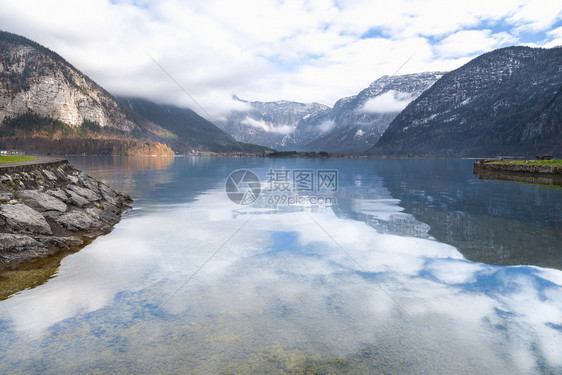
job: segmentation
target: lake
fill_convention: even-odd
[[[250,374],[256,373],[335,374],[394,373],[476,374],[562,373],[562,189],[503,181],[478,180],[472,173],[472,160],[403,160],[325,159],[71,157],[70,161],[78,168],[134,197],[134,206],[110,234],[100,237],[81,251],[64,258],[56,274],[44,284],[0,302],[0,373],[131,373]]]

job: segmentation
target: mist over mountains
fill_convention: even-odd
[[[411,102],[443,76],[444,72],[428,72],[403,75],[384,76],[375,81],[357,95],[339,100],[330,112],[328,121],[333,122],[333,129],[306,144],[304,148],[312,151],[329,150],[333,152],[355,154],[363,153],[373,146],[385,131],[393,119]]]
[[[332,108],[322,104],[285,101],[263,102],[233,98],[247,109],[228,112],[216,125],[189,109],[155,103],[142,98],[121,98],[117,99],[54,52],[26,38],[6,32],[0,32],[0,148],[15,148],[37,153],[148,154],[161,154],[209,152],[262,154],[268,150],[325,151],[335,154],[367,154],[378,157],[447,157],[504,155],[525,156],[537,154],[562,154],[562,48],[507,47],[484,54],[451,72],[431,72],[381,77],[356,95],[338,100]]]
[[[142,155],[185,153],[199,151],[262,153],[267,148],[242,144],[191,110],[159,105],[145,100],[124,100],[125,107],[109,93],[54,52],[24,37],[0,31],[0,148],[19,149],[32,153],[113,154]]]
[[[231,111],[221,127],[239,141],[255,143],[281,150],[314,151],[328,151],[334,153],[349,153],[356,154],[367,151],[380,137],[392,120],[409,102],[417,97],[444,74],[440,72],[432,72],[393,76],[383,76],[357,95],[338,100],[332,108],[316,103],[306,104],[286,101],[266,102],[251,102],[240,100],[248,105],[250,109],[243,111]]]
[[[450,73],[439,72],[421,73],[396,76],[383,76],[357,95],[341,99],[331,108],[316,109],[306,113],[298,122],[294,117],[287,127],[285,108],[268,103],[251,102],[252,109],[229,116],[223,128],[230,130],[236,139],[245,139],[250,133],[253,142],[284,150],[311,151],[351,154],[366,154],[377,157],[475,157],[505,155],[515,156],[562,155],[562,48],[507,47],[484,54]],[[294,107],[311,108],[299,103],[290,103]],[[253,123],[262,124],[258,132]],[[276,129],[287,130],[273,135]]]

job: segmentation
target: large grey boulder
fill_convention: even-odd
[[[70,231],[76,232],[77,231],[89,231],[103,227],[103,223],[80,210],[74,210],[61,215],[54,220],[58,223],[65,228]]]
[[[110,223],[117,222],[119,219],[118,215],[115,213],[116,208],[110,204],[106,202],[101,202],[106,204],[105,205],[101,205],[97,207],[92,207],[85,210],[88,214],[97,219],[106,222]]]
[[[96,193],[99,193],[99,187],[100,183],[98,183],[98,181],[84,173],[80,173],[78,177],[80,182],[87,188],[91,190]]]
[[[20,199],[27,205],[36,210],[41,211],[56,211],[65,212],[67,209],[67,205],[59,199],[52,196],[46,193],[35,190],[23,190],[18,192]]]
[[[68,203],[69,201],[68,195],[60,188],[59,188],[55,190],[48,190],[44,192],[54,197],[59,199],[64,202]]]
[[[90,201],[91,202],[98,201],[102,198],[99,195],[92,191],[92,190],[75,185],[70,185],[69,188],[71,190]]]
[[[100,189],[103,197],[106,201],[110,202],[113,206],[118,206],[119,204],[119,197],[115,191],[106,185],[102,183],[100,185]]]
[[[87,200],[87,199],[80,195],[69,189],[65,189],[66,192],[69,196],[70,202],[75,205],[79,207],[83,207],[91,203]]]
[[[46,176],[48,180],[53,181],[57,181],[57,176],[56,178],[55,174],[48,170],[44,169],[42,171],[45,176]]]
[[[8,226],[14,231],[24,233],[52,234],[51,228],[44,217],[40,213],[29,207],[23,204],[18,203],[16,204],[6,204],[0,205],[0,218],[3,218]]]

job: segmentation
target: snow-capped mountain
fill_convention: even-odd
[[[222,129],[234,137],[237,141],[262,145],[282,150],[300,143],[302,139],[307,139],[314,136],[314,132],[303,130],[303,126],[297,131],[300,124],[317,118],[330,111],[330,107],[316,103],[307,104],[288,101],[261,102],[257,101],[252,102],[233,97],[237,100],[247,105],[248,109],[244,111],[233,111],[229,113],[224,121],[218,122]]]
[[[341,99],[332,108],[316,103],[307,104],[287,101],[263,102],[250,102],[234,98],[248,105],[249,109],[245,111],[232,111],[221,124],[222,128],[238,141],[254,143],[282,150],[313,151],[323,151],[347,153],[358,153],[366,151],[373,146],[397,114],[411,101],[416,98],[445,73],[430,72],[395,76],[383,76],[357,95]]]
[[[367,88],[361,91],[358,95],[341,99],[336,103],[330,113],[322,119],[327,127],[331,124],[332,130],[304,145],[303,150],[318,151],[324,150],[332,152],[351,153],[361,153],[366,151],[374,145],[401,110],[445,74],[441,72],[426,72],[421,73],[393,76],[384,76],[375,81]]]
[[[556,154],[562,154],[562,47],[547,49],[523,47],[507,47],[484,54],[455,70],[445,75],[396,117],[371,152],[376,155],[393,156],[475,156]]]

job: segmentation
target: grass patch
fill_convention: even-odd
[[[548,166],[562,166],[562,160],[558,159],[554,159],[556,160],[511,160],[497,161],[489,162],[489,164],[493,164],[514,165],[525,165]]]
[[[6,163],[21,162],[27,161],[31,161],[36,159],[35,157],[21,156],[0,156],[0,164]]]

